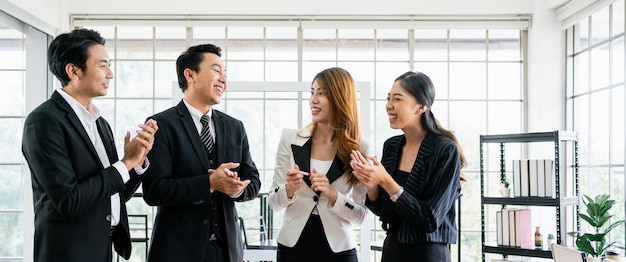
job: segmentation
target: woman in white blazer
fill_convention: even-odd
[[[312,123],[301,130],[283,129],[277,152],[275,174],[269,197],[271,208],[275,211],[284,211],[283,222],[277,238],[278,245],[277,262],[299,261],[350,262],[358,261],[355,247],[356,243],[352,225],[364,223],[368,212],[365,205],[366,188],[353,175],[349,164],[351,150],[357,150],[367,154],[368,146],[361,138],[358,114],[355,82],[346,70],[339,68],[328,68],[317,74],[313,80],[309,102],[311,107]]]

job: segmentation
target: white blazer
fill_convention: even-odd
[[[331,249],[336,253],[355,248],[356,242],[352,225],[359,225],[367,220],[368,211],[364,204],[366,195],[366,187],[360,183],[354,186],[350,184],[342,173],[342,165],[337,156],[327,174],[332,187],[337,191],[338,196],[334,206],[330,206],[329,198],[319,196],[306,184],[296,191],[292,199],[288,199],[285,188],[287,170],[292,168],[297,162],[301,170],[310,171],[310,162],[311,144],[310,140],[311,130],[308,126],[300,130],[290,129],[283,129],[277,151],[275,172],[272,186],[269,195],[269,204],[273,210],[279,212],[284,211],[283,222],[277,237],[277,242],[288,247],[295,246],[313,209],[317,205],[318,212]],[[361,150],[370,156],[368,142],[361,140]]]

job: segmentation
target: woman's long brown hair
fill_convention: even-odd
[[[332,139],[337,149],[337,154],[344,164],[343,171],[346,175],[350,184],[356,184],[360,181],[352,174],[352,169],[349,164],[350,160],[350,154],[352,150],[361,150],[360,145],[361,135],[358,110],[357,105],[356,84],[352,77],[346,70],[336,67],[323,70],[315,76],[312,82],[317,81],[320,87],[325,91],[330,102],[330,118],[327,124],[332,129],[333,133]],[[312,123],[312,132],[311,137],[314,137],[317,130],[317,123]]]

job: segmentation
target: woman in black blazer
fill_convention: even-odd
[[[465,165],[465,158],[457,140],[452,132],[441,127],[431,110],[435,95],[434,87],[430,79],[423,73],[407,72],[396,79],[388,95],[386,108],[391,128],[403,130],[403,134],[389,138],[384,144],[383,155],[380,162],[373,156],[364,156],[355,150],[351,155],[351,165],[357,178],[365,184],[368,189],[366,204],[374,214],[378,215],[387,234],[383,245],[382,262],[419,261],[450,261],[450,244],[456,243],[457,233],[454,204],[460,193],[461,168]],[[370,159],[372,164],[367,164]]]

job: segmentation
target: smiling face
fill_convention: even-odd
[[[220,57],[212,53],[204,53],[204,60],[200,63],[198,73],[188,68],[185,69],[185,77],[188,83],[188,87],[185,93],[185,99],[201,111],[208,106],[209,110],[212,105],[220,104],[221,98],[227,88],[225,71],[223,62]]]
[[[330,103],[326,89],[320,86],[320,82],[316,79],[311,86],[311,95],[309,101],[312,117],[312,122],[317,123],[327,123],[330,118]]]
[[[388,95],[387,99],[386,108],[391,129],[403,129],[410,126],[421,125],[420,118],[425,110],[425,106],[418,104],[415,98],[403,88],[400,81],[395,81]]]
[[[110,59],[104,46],[97,44],[88,48],[88,57],[85,63],[85,70],[83,70],[73,64],[67,64],[65,68],[70,80],[68,84],[63,89],[76,99],[85,106],[89,104],[94,97],[105,96],[109,87],[110,81],[113,77],[113,73],[110,67]]]

